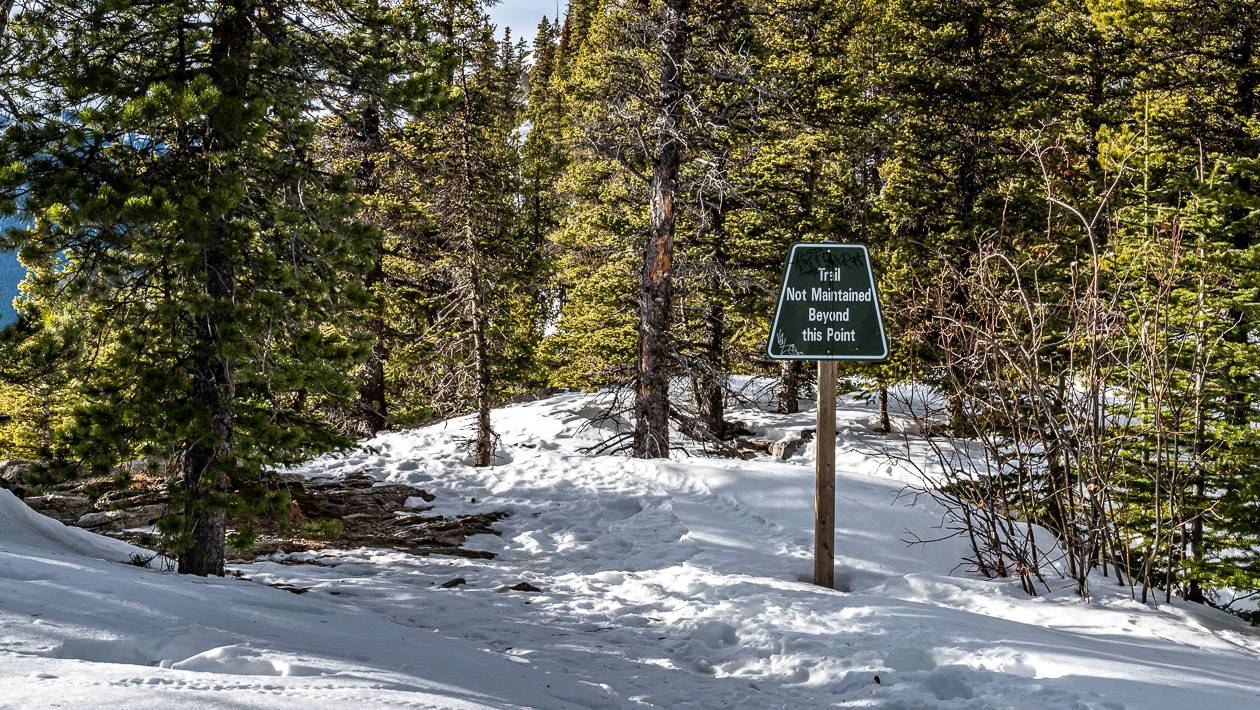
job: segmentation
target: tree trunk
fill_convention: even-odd
[[[634,455],[639,458],[665,458],[669,456],[669,388],[671,354],[669,338],[670,315],[673,298],[672,266],[675,225],[675,199],[683,146],[681,130],[685,92],[683,74],[687,41],[686,16],[691,0],[666,0],[664,26],[661,38],[661,73],[656,132],[658,141],[653,160],[648,237],[641,276],[639,350],[635,410]]]
[[[886,384],[879,385],[879,431],[882,433],[891,433],[891,425],[888,402],[888,388]]]
[[[1200,262],[1196,296],[1196,306],[1193,407],[1194,423],[1194,446],[1195,454],[1192,471],[1193,483],[1193,496],[1189,512],[1193,517],[1188,543],[1188,550],[1184,549],[1187,543],[1183,536],[1183,559],[1199,562],[1203,557],[1204,531],[1203,520],[1206,490],[1204,462],[1207,455],[1205,398],[1207,371],[1207,311],[1206,307],[1207,281],[1203,271],[1206,254],[1204,235],[1199,234],[1196,241],[1196,258]],[[1199,577],[1200,569],[1187,569],[1188,582],[1185,597],[1188,601],[1203,603],[1207,600]]]
[[[726,439],[727,425],[725,419],[725,399],[726,389],[722,381],[723,369],[723,347],[725,340],[725,330],[724,326],[725,310],[722,304],[714,300],[706,308],[705,319],[708,332],[704,365],[693,376],[699,378],[699,385],[696,389],[696,404],[703,425],[711,434],[719,439]]]
[[[378,291],[384,282],[384,232],[378,235],[373,269],[365,276],[364,286],[374,300],[365,328],[372,338],[372,349],[366,362],[363,379],[360,383],[360,418],[367,437],[387,428],[388,408],[385,373],[385,363],[388,357],[388,348],[385,342],[385,325],[384,304]],[[379,110],[370,106],[363,113],[360,139],[362,155],[358,171],[359,188],[363,196],[373,196],[379,192],[380,179],[376,157],[382,150],[381,122]]]
[[[229,494],[231,455],[234,442],[232,414],[235,391],[235,361],[225,353],[221,335],[232,320],[231,310],[235,288],[234,266],[222,245],[229,237],[225,220],[220,219],[212,226],[211,243],[204,248],[201,255],[202,275],[212,304],[208,312],[197,320],[197,357],[192,370],[192,392],[194,400],[208,419],[208,432],[192,441],[186,449],[184,460],[185,519],[190,528],[189,546],[179,556],[180,573],[203,576],[224,574],[226,522],[223,498]]]
[[[186,444],[183,464],[184,512],[189,531],[188,546],[179,554],[179,572],[202,576],[224,575],[226,519],[224,498],[229,494],[234,443],[233,410],[236,382],[236,365],[228,342],[234,318],[236,283],[231,247],[235,237],[229,214],[210,214],[200,256],[199,275],[209,303],[205,313],[197,317],[191,395],[205,417],[207,430]],[[230,154],[241,145],[241,119],[249,73],[254,8],[249,0],[235,0],[214,24],[210,49],[210,76],[223,97],[210,115],[206,143],[207,156]],[[211,193],[217,192],[218,180],[212,174],[208,188]]]
[[[715,437],[722,440],[727,439],[729,426],[725,420],[725,411],[727,384],[724,351],[726,337],[725,322],[725,306],[722,300],[723,291],[721,275],[729,269],[726,245],[725,221],[727,209],[723,200],[719,198],[712,201],[707,218],[709,226],[705,231],[712,240],[712,264],[708,267],[714,271],[706,276],[714,285],[705,295],[708,300],[704,314],[707,339],[703,352],[703,364],[692,376],[698,380],[696,390],[696,406],[703,426]]]
[[[462,182],[463,194],[459,201],[463,233],[464,258],[467,262],[467,295],[470,310],[469,319],[472,327],[474,395],[477,412],[477,430],[473,451],[474,465],[478,467],[490,466],[493,462],[494,438],[490,415],[492,378],[486,322],[485,287],[483,280],[481,254],[475,215],[477,206],[474,202],[478,177],[474,162],[472,136],[474,128],[469,81],[469,71],[465,46],[461,51],[459,66],[459,83],[463,90],[461,108],[460,145],[462,164]]]
[[[781,414],[798,414],[800,410],[799,394],[800,386],[801,366],[800,361],[785,361],[780,364],[780,386],[778,396],[777,411]]]
[[[378,299],[374,304],[366,328],[373,338],[372,349],[365,366],[364,378],[360,385],[360,405],[362,422],[369,437],[386,428],[388,421],[388,406],[386,388],[385,363],[388,356],[388,349],[384,341],[385,329],[383,305]],[[374,267],[365,280],[365,285],[375,299],[381,297],[376,292],[384,277],[383,256],[378,253]]]
[[[0,38],[2,38],[7,29],[7,25],[15,2],[15,0],[0,0]]]
[[[494,434],[491,426],[490,409],[491,373],[490,368],[480,273],[475,265],[470,270],[470,277],[472,293],[472,316],[474,347],[475,386],[477,413],[477,435],[475,447],[474,465],[478,467],[492,466],[494,449]]]

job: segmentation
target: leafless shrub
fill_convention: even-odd
[[[1178,563],[1184,565],[1203,517],[1204,387],[1220,337],[1206,327],[1204,296],[1213,285],[1206,271],[1190,271],[1182,257],[1203,246],[1188,243],[1182,215],[1171,214],[1152,219],[1135,258],[1119,253],[1118,240],[1104,241],[1100,235],[1119,228],[1109,223],[1110,203],[1127,169],[1123,163],[1092,212],[1069,204],[1057,194],[1053,163],[1067,159],[1063,145],[1042,143],[1039,136],[1029,143],[1028,156],[1040,166],[1045,186],[1048,245],[1072,234],[1076,249],[1016,250],[1000,229],[978,236],[967,260],[940,257],[943,273],[928,287],[942,360],[934,364],[940,404],[923,401],[908,407],[930,455],[914,456],[908,436],[903,450],[888,454],[918,470],[924,482],[915,488],[945,508],[944,537],[967,536],[972,553],[968,561],[978,573],[993,577],[1017,576],[1028,593],[1051,572],[1066,575],[1082,598],[1089,598],[1092,574],[1110,575],[1144,601],[1160,586],[1169,600]],[[1168,315],[1187,292],[1197,294],[1197,318],[1174,326]],[[1135,522],[1139,504],[1154,520]]]

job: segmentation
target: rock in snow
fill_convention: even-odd
[[[819,589],[805,582],[811,566],[814,443],[803,443],[787,463],[763,453],[752,461],[686,457],[660,462],[581,454],[619,425],[591,423],[601,408],[596,396],[570,393],[494,411],[493,422],[502,442],[493,468],[474,469],[461,445],[473,421],[457,420],[414,431],[378,435],[356,452],[319,459],[287,475],[324,480],[357,472],[374,482],[419,487],[436,495],[430,514],[452,517],[510,512],[493,523],[498,535],[473,535],[468,544],[495,557],[478,559],[373,548],[274,554],[235,570],[250,579],[198,580],[122,564],[143,551],[36,515],[0,490],[0,707],[340,707],[686,707],[1120,710],[1146,708],[1260,708],[1260,635],[1235,618],[1193,604],[1146,608],[1100,578],[1093,602],[1083,603],[1053,579],[1048,593],[1029,599],[1014,583],[974,578],[958,565],[967,552],[959,539],[919,548],[902,544],[906,532],[938,538],[941,513],[931,501],[900,496],[912,472],[878,451],[881,439],[860,424],[872,411],[857,397],[840,404],[837,577],[845,591]],[[812,412],[780,417],[748,406],[735,414],[767,442],[811,427]],[[498,594],[523,580],[541,593]],[[456,594],[441,586],[455,578],[466,580]],[[294,595],[266,584],[306,591]]]
[[[501,511],[449,518],[422,515],[434,498],[427,491],[404,484],[382,484],[359,471],[331,478],[309,479],[299,474],[271,474],[268,483],[273,490],[286,490],[290,496],[289,528],[282,529],[266,520],[261,521],[253,551],[259,554],[337,548],[386,547],[418,554],[452,554],[478,558],[493,557],[493,553],[463,547],[467,536],[494,533],[492,526],[504,517]],[[170,512],[170,497],[164,478],[138,473],[162,465],[135,461],[118,469],[131,471],[134,479],[123,489],[112,489],[110,479],[90,478],[59,485],[54,492],[28,496],[25,486],[5,485],[35,510],[70,525],[144,545],[155,538],[149,531],[160,518]],[[16,470],[16,481],[35,465],[29,462],[0,462],[0,477]],[[333,532],[313,540],[308,532],[320,533],[319,523],[336,522]],[[229,517],[229,529],[240,522]]]

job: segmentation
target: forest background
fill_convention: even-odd
[[[1139,597],[1178,595],[1247,613],[1260,585],[1260,337],[1260,59],[1256,2],[1173,0],[889,0],[573,0],[559,21],[543,20],[531,46],[498,31],[479,0],[173,2],[9,0],[0,32],[0,213],[22,220],[0,240],[29,271],[0,365],[0,457],[37,459],[48,478],[134,470],[136,460],[169,477],[182,505],[159,526],[185,572],[221,575],[226,513],[268,515],[284,508],[283,496],[259,484],[266,467],[296,463],[370,433],[476,412],[480,424],[469,451],[478,465],[494,464],[490,408],[547,388],[609,388],[633,428],[599,452],[665,457],[681,435],[729,456],[741,428],[725,416],[732,373],[777,377],[780,410],[793,411],[811,383],[808,369],[765,359],[766,330],[785,253],[792,242],[862,242],[872,247],[893,345],[889,362],[848,373],[882,403],[910,382],[935,394],[911,405],[940,456],[933,488],[984,575],[1017,577],[1034,593],[1045,566],[1037,536],[1054,536],[1084,597],[1094,574],[1112,575]],[[227,542],[248,546],[248,529]]]

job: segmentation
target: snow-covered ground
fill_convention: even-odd
[[[871,432],[874,414],[857,398],[843,398],[840,410],[837,591],[808,584],[812,556],[813,448],[808,447],[787,463],[687,457],[656,463],[581,453],[607,433],[589,424],[601,411],[596,396],[573,394],[495,411],[494,424],[502,438],[496,467],[474,470],[461,446],[471,422],[466,420],[370,439],[359,452],[314,461],[301,471],[312,478],[361,470],[384,481],[412,483],[436,493],[439,514],[509,510],[500,535],[471,538],[472,545],[496,553],[494,560],[412,556],[392,551],[362,550],[277,558],[238,568],[253,581],[189,579],[118,563],[135,550],[41,520],[0,490],[0,706],[259,707],[792,707],[1095,709],[1260,708],[1260,633],[1230,616],[1195,606],[1145,607],[1100,580],[1092,603],[1078,602],[1067,587],[1030,599],[1014,583],[976,579],[961,568],[962,541],[907,548],[907,530],[927,539],[938,535],[942,511],[903,492],[915,475],[879,452],[900,442]],[[734,416],[773,436],[812,425],[812,412],[785,418],[746,407]],[[258,583],[284,584],[311,590],[299,596]],[[522,581],[537,586],[540,594],[509,589]]]

